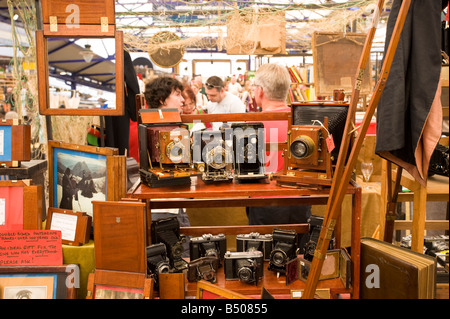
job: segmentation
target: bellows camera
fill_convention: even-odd
[[[185,237],[180,235],[180,228],[179,223],[176,217],[171,217],[167,218],[159,219],[152,222],[151,227],[151,231],[152,243],[163,243],[166,247],[168,257],[170,262],[170,266],[176,270],[174,271],[181,271],[187,267],[187,262],[182,259],[182,255],[184,251],[183,243],[185,242]]]
[[[193,164],[204,162],[204,169],[202,173],[202,180],[206,182],[227,181],[231,181],[233,178],[233,147],[232,132],[229,128],[224,130],[216,131],[197,131],[193,133],[192,149],[193,153]]]
[[[244,283],[253,284],[257,285],[259,280],[263,277],[263,253],[259,251],[250,251],[248,252],[227,252],[224,256],[224,271],[226,280],[239,280]]]
[[[194,260],[203,257],[216,257],[220,260],[223,260],[223,257],[226,251],[226,236],[223,234],[214,235],[210,234],[205,234],[199,237],[192,237],[189,243],[190,251],[190,260]]]
[[[156,285],[158,282],[158,275],[162,273],[169,273],[170,269],[169,259],[167,257],[166,246],[162,243],[158,243],[147,247],[146,249],[147,259],[147,270],[148,274],[152,275],[154,279]]]
[[[233,132],[234,170],[236,180],[241,182],[259,180],[267,178],[265,171],[265,142],[264,127],[263,123],[232,123],[231,128]]]
[[[316,249],[317,243],[319,238],[323,223],[323,217],[315,215],[311,215],[308,221],[310,230],[308,235],[309,237],[304,247],[303,257],[305,260],[312,261]],[[334,245],[334,238],[331,238],[328,249],[332,249]]]
[[[292,125],[288,133],[288,145],[285,154],[286,167],[283,173],[278,179],[278,183],[295,184],[313,184],[318,185],[331,186],[332,180],[332,167],[333,163],[338,157],[346,121],[348,110],[348,104],[339,103],[334,105],[325,102],[312,105],[296,105],[292,107]]]
[[[143,123],[138,125],[140,175],[143,183],[151,187],[175,185],[190,183],[191,167],[191,156],[190,137],[188,126],[180,122],[181,118],[177,109],[141,109],[140,113]]]
[[[238,252],[261,251],[263,254],[264,260],[269,260],[272,249],[272,234],[261,234],[255,232],[247,234],[238,234],[236,237],[236,249]]]
[[[287,262],[297,257],[298,242],[297,237],[297,233],[293,230],[289,230],[273,229],[272,239],[273,241],[271,254],[270,255],[269,266],[268,268],[269,270],[281,273],[285,273],[286,267]]]

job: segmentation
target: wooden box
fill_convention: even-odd
[[[51,206],[48,210],[46,229],[51,230],[60,230],[62,234],[62,243],[75,246],[80,246],[89,242],[92,222],[92,217],[83,212],[71,211],[63,209],[53,208]]]
[[[61,0],[41,0],[42,15],[45,33],[70,33],[72,34],[76,32],[79,36],[85,30],[89,29],[96,30],[100,32],[113,32],[115,28],[115,0],[73,0],[69,1]]]
[[[29,161],[31,158],[31,126],[22,124],[16,119],[0,120],[0,165],[7,167],[19,167],[21,161]]]
[[[38,230],[42,229],[42,185],[32,185],[30,180],[21,180],[19,181],[0,181],[0,230]]]
[[[96,269],[119,271],[123,272],[146,273],[147,269],[146,251],[145,212],[146,203],[127,201],[105,202],[93,201],[94,216],[95,264]]]

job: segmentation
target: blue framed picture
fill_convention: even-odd
[[[84,212],[93,217],[93,212],[92,201],[118,200],[118,189],[122,188],[121,184],[126,181],[126,167],[122,167],[117,159],[122,157],[118,155],[118,149],[114,148],[103,148],[99,147],[66,143],[54,141],[49,141],[48,153],[49,157],[48,161],[49,167],[49,191],[50,207],[58,208],[82,212]]]

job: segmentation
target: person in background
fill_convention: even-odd
[[[240,96],[241,92],[242,94],[243,89],[239,82],[237,82],[237,77],[233,75],[231,78],[229,83],[228,84],[228,92],[237,96]]]
[[[149,108],[157,109],[158,108],[177,108],[181,114],[184,103],[184,99],[182,95],[183,87],[180,81],[172,77],[166,76],[159,76],[149,81],[146,85],[144,94],[146,103]]]
[[[199,90],[198,84],[197,84],[193,82],[192,81],[191,88],[195,95],[196,99],[196,105],[199,110],[204,108],[208,102],[207,96],[206,95],[201,93]]]
[[[205,83],[206,91],[209,101],[204,110],[209,114],[237,113],[245,113],[246,109],[240,98],[226,91],[224,87],[224,83],[221,78],[215,76],[211,76]],[[221,122],[214,122],[212,125],[214,130],[218,130],[222,124]]]
[[[249,112],[254,111],[253,91],[253,84],[252,80],[247,80],[245,83],[243,91],[241,95],[241,99],[243,103],[244,103],[246,107],[246,111]]]
[[[263,65],[256,71],[254,81],[254,95],[257,105],[261,107],[263,112],[290,112],[290,107],[287,106],[286,99],[289,87],[291,82],[289,74],[285,66],[278,65],[278,64],[269,63]],[[254,225],[307,223],[308,219],[311,214],[311,205],[300,205],[298,206],[260,207],[247,207],[247,215],[249,219],[249,224]],[[287,139],[288,121],[264,121],[266,143],[284,143]],[[284,158],[281,151],[277,151],[273,152],[269,150],[268,155],[266,152],[266,173],[275,173],[284,169]],[[278,140],[273,140],[275,136]],[[299,236],[300,238],[307,236]]]
[[[184,90],[183,89],[182,94],[184,98],[184,102],[182,110],[182,114],[202,114],[204,113],[202,109],[197,108],[196,101],[196,96],[194,92],[189,85],[185,85]],[[210,128],[212,126],[208,123],[197,122],[193,123],[188,123],[188,126],[191,134],[191,136],[194,131],[202,130],[206,128]]]

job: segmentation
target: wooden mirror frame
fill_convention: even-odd
[[[36,49],[38,77],[39,109],[40,115],[75,115],[79,116],[83,115],[88,116],[120,116],[124,114],[124,60],[123,31],[117,31],[100,34],[97,30],[89,30],[83,30],[82,34],[76,36],[72,34],[62,34],[54,35],[47,34],[42,30],[36,30]],[[115,85],[116,89],[116,105],[115,109],[87,109],[79,108],[75,109],[59,108],[55,109],[49,107],[49,81],[48,60],[47,39],[50,38],[115,38],[115,65],[116,81]]]

